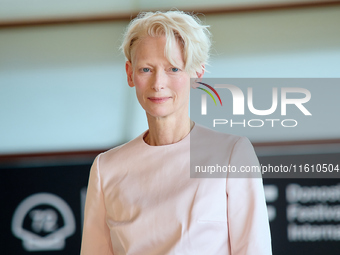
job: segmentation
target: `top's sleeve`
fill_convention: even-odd
[[[110,233],[109,229],[106,223],[106,211],[104,203],[104,198],[101,186],[101,181],[99,171],[99,162],[100,154],[95,160],[91,168],[86,198],[84,218],[83,232],[81,248],[81,255],[113,255],[112,244],[111,245]]]
[[[232,255],[251,255],[255,254],[268,255],[272,255],[271,246],[271,240],[268,216],[265,200],[262,179],[260,173],[242,175],[238,172],[253,166],[258,167],[259,163],[253,148],[249,140],[245,137],[241,137],[234,146],[230,160],[230,167],[236,166],[237,171],[234,173],[229,173],[227,180],[226,190],[227,194],[227,212],[229,233],[231,252]]]

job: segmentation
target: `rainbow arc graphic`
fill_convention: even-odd
[[[220,97],[216,90],[211,86],[205,83],[201,82],[196,82],[198,83],[205,86],[211,90],[217,97],[218,98],[221,105],[222,107],[222,102]],[[212,93],[206,89],[205,88],[197,87],[197,88],[202,90],[206,92],[213,100],[215,104],[216,106],[217,104],[217,103]]]

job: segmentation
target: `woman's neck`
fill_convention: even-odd
[[[172,144],[178,142],[188,135],[190,131],[194,126],[194,122],[190,120],[188,116],[183,119],[172,118],[174,119],[168,118],[156,118],[148,116],[149,131],[144,138],[144,141],[148,144],[152,146],[156,146]]]

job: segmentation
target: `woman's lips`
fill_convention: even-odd
[[[160,104],[165,102],[171,98],[172,97],[148,97],[149,100],[154,103]]]

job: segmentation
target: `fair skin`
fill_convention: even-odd
[[[164,54],[166,40],[166,36],[154,37],[147,36],[138,42],[133,48],[131,61],[126,61],[126,70],[128,83],[130,87],[135,87],[138,100],[141,105],[146,112],[149,127],[149,131],[147,135],[144,139],[150,145],[154,146],[165,145],[175,143],[183,139],[191,130],[193,123],[188,116],[190,85],[190,78],[194,77],[199,78],[203,77],[204,70],[193,76],[184,71],[184,62],[182,48],[178,42],[172,46],[171,53],[177,66],[172,65],[167,59]]]

